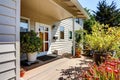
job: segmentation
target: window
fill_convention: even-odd
[[[80,23],[79,18],[77,18],[75,19],[76,23],[80,24],[78,23]]]
[[[64,39],[64,27],[62,25],[60,28],[60,39]]]
[[[29,20],[27,19],[21,18],[20,21],[20,32],[28,32],[29,30]]]
[[[72,31],[69,31],[69,39],[72,39]]]

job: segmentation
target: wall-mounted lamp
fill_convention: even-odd
[[[39,33],[41,29],[39,27]]]
[[[53,40],[57,40],[59,38],[57,36],[53,36]]]
[[[56,26],[55,23],[52,27],[53,30]]]

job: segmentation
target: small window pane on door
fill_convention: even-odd
[[[45,43],[45,51],[48,51],[48,43]]]
[[[48,41],[48,32],[45,32],[45,41]]]

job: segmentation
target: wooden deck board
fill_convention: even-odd
[[[80,65],[81,62],[82,64],[82,60],[85,61],[83,60],[88,60],[89,62],[89,59],[85,59],[84,57],[80,58],[75,58],[71,59],[65,58],[59,59],[50,63],[44,65],[39,67],[26,72],[24,78],[24,80],[58,80],[61,76],[62,73],[61,72],[62,69],[68,69],[72,66],[75,67],[79,67]],[[87,66],[87,64],[83,64],[85,65],[81,65],[82,66]]]

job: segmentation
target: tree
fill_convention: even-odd
[[[104,1],[99,1],[97,8],[97,11],[94,11],[94,14],[96,21],[100,22],[101,24],[105,24],[106,25],[107,24],[112,27],[117,26],[120,24],[120,9],[117,9],[116,3],[113,1],[112,2],[109,6],[109,4],[107,4],[106,0],[102,0]]]
[[[84,29],[88,32],[86,33],[90,34],[92,30],[92,26],[94,25],[96,21],[93,15],[91,14],[89,9],[85,8],[85,9],[88,14],[90,18],[90,19],[84,21]]]

